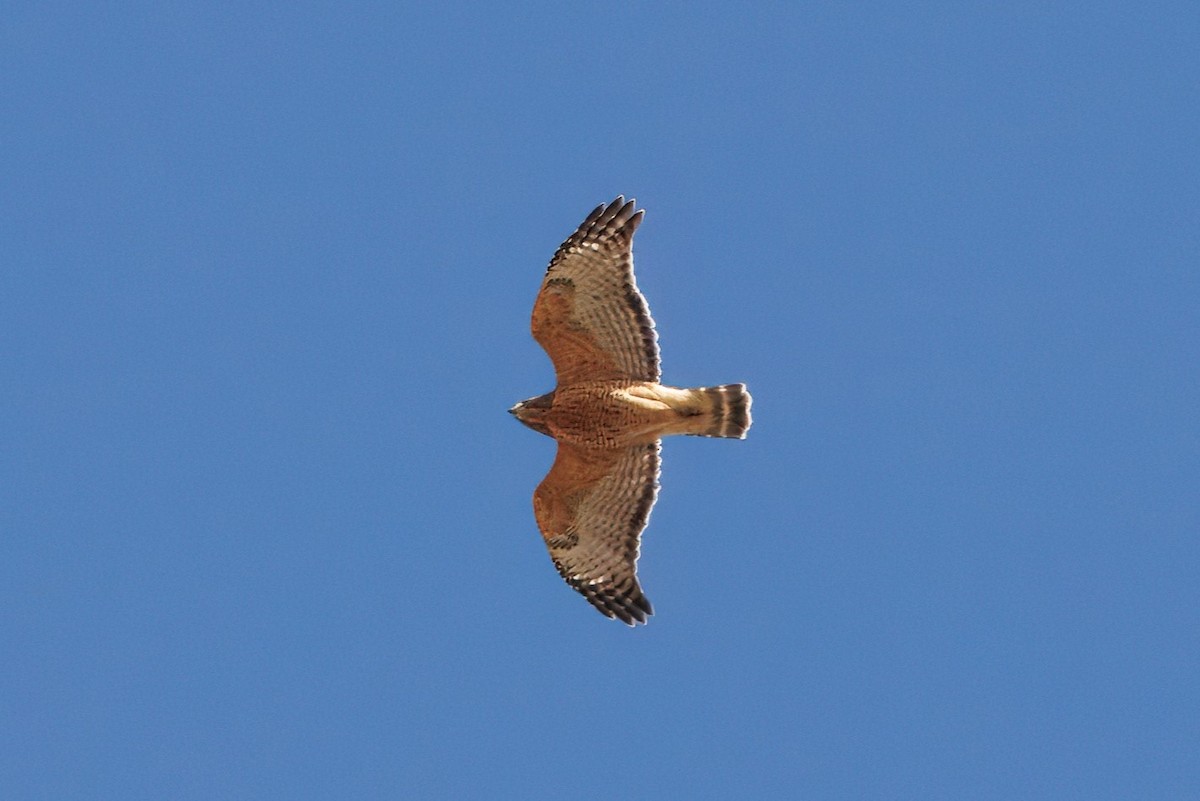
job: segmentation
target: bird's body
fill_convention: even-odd
[[[552,358],[558,380],[556,390],[518,404],[510,410],[522,423],[557,440],[559,447],[553,467],[534,493],[534,514],[555,564],[566,581],[608,617],[616,617],[629,624],[644,623],[653,610],[643,595],[636,574],[640,538],[657,494],[661,437],[674,434],[744,438],[749,427],[751,399],[743,384],[683,389],[660,384],[659,355],[654,324],[633,276],[631,242],[644,213],[619,197],[611,204],[598,207],[555,253],[534,306],[532,334]]]
[[[668,435],[683,435],[741,437],[749,423],[748,414],[739,414],[743,409],[736,404],[737,398],[745,396],[744,387],[737,385],[707,388],[683,389],[646,381],[584,381],[562,386],[546,396],[551,404],[545,409],[532,406],[517,413],[523,422],[544,425],[556,440],[586,447],[613,448],[649,443]]]

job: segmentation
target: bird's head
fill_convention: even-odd
[[[518,403],[508,410],[513,415],[521,422],[532,429],[548,436],[553,436],[545,422],[545,418],[553,403],[555,393],[552,392]]]

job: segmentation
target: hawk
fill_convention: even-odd
[[[744,439],[751,424],[751,397],[743,384],[687,389],[660,385],[660,359],[654,322],[633,275],[632,238],[645,213],[620,195],[612,203],[597,207],[555,252],[532,310],[532,335],[553,361],[558,386],[552,392],[518,403],[509,410],[523,424],[558,441],[557,454],[551,469],[533,495],[534,516],[561,577],[607,617],[619,619],[632,627],[654,613],[640,586],[636,571],[641,537],[657,494],[662,436],[676,434]]]

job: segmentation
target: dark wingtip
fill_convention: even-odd
[[[609,228],[620,235],[631,237],[641,223],[644,217],[645,209],[636,209],[636,199],[625,200],[623,195],[618,195],[605,209],[595,222]]]
[[[626,225],[627,230],[632,234],[639,227],[643,220],[645,215],[645,209],[638,209],[630,218]]]
[[[652,606],[635,580],[632,587],[619,590],[609,585],[595,585],[567,579],[567,583],[583,596],[593,607],[607,618],[619,620],[632,627],[648,623],[648,618],[654,614]]]

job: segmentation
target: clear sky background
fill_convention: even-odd
[[[3,799],[787,798],[816,799],[1179,799],[1200,797],[1200,17],[1192,3],[899,3],[867,9],[793,3],[483,4],[10,3],[0,24],[0,789]],[[678,438],[665,443],[663,489],[644,542],[640,575],[658,614],[636,631],[600,616],[558,578],[534,525],[529,497],[553,460],[553,443],[514,422],[505,409],[553,387],[551,365],[527,332],[530,309],[549,256],[593,207],[623,192],[648,210],[634,247],[639,278],[658,323],[668,383],[749,383],[756,422],[746,442]]]

